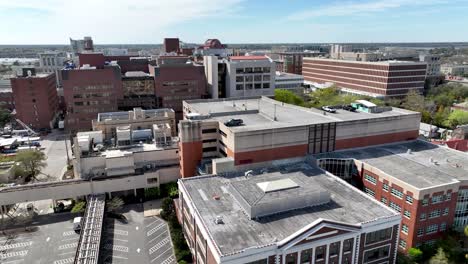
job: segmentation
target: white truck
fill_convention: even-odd
[[[75,217],[73,221],[73,229],[76,233],[77,232],[81,230],[81,227],[82,217]]]
[[[64,130],[64,121],[62,120],[58,122],[58,126],[59,130]]]

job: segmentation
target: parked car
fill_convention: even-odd
[[[343,109],[349,111],[354,112],[357,110],[355,108],[350,105],[345,105],[344,104]]]
[[[243,124],[243,120],[241,119],[231,119],[227,121],[224,124],[229,127],[235,126],[239,126]]]
[[[75,217],[73,221],[73,229],[75,232],[79,232],[81,229],[81,227],[82,217]]]
[[[336,109],[333,108],[329,106],[323,106],[321,109],[327,112],[332,113],[336,113]]]

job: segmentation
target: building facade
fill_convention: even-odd
[[[410,91],[415,91],[421,93],[424,89],[426,74],[427,63],[423,62],[399,62],[395,61],[373,62],[363,62],[310,58],[304,58],[303,73],[305,81],[314,84],[333,83],[344,92],[381,98],[390,97],[400,97],[405,95]]]
[[[55,73],[45,74],[36,74],[34,69],[29,70],[25,68],[23,71],[23,75],[11,79],[11,83],[17,118],[32,128],[38,130],[47,130],[52,128],[58,113],[58,104],[59,104],[56,86],[56,80]]]
[[[11,111],[13,111],[15,107],[14,104],[14,99],[11,86],[11,81],[8,77],[8,79],[0,79],[0,107],[1,109],[5,109]]]
[[[58,86],[61,87],[60,70],[64,67],[64,63],[68,60],[65,54],[60,52],[46,52],[44,53],[39,53],[39,59],[40,71],[44,73],[54,73],[56,77],[56,81]]]
[[[417,140],[415,141],[379,146],[322,154],[317,156],[320,166],[332,173],[345,177],[354,182],[363,192],[396,211],[402,215],[399,246],[400,250],[405,252],[412,247],[418,247],[424,244],[434,244],[436,240],[442,238],[450,227],[461,232],[468,222],[468,188],[467,184],[468,176],[468,170],[463,164],[467,164],[468,158],[464,153],[444,147],[439,147],[427,142]],[[343,166],[349,161],[350,166]]]
[[[64,97],[67,115],[66,122],[66,129],[72,131],[86,131],[91,129],[92,125],[92,120],[97,118],[98,113],[105,112],[114,112],[118,110],[118,100],[123,98],[122,82],[120,68],[113,66],[106,66],[102,68],[90,67],[82,67],[77,69],[65,70],[61,71],[62,76]]]
[[[179,39],[177,38],[165,38],[164,41],[163,46],[165,54],[166,53],[176,53],[176,55],[179,51],[180,46]]]
[[[271,167],[245,172],[232,172],[218,176],[212,175],[179,180],[179,197],[176,201],[177,216],[193,257],[193,264],[228,264],[247,263],[251,264],[342,263],[395,263],[400,216],[395,212],[379,204],[337,177],[325,173],[309,164],[288,164],[282,168]]]
[[[181,161],[181,177],[190,177],[194,175],[218,171],[223,168],[240,166],[252,164],[268,164],[274,160],[298,157],[343,149],[353,148],[416,139],[419,134],[420,113],[399,109],[387,109],[387,111],[371,113],[339,110],[334,114],[324,114],[321,110],[304,108],[286,104],[264,97],[251,97],[253,98],[220,99],[184,101],[184,120],[179,122],[179,130]],[[242,124],[238,126],[228,126],[224,124],[231,119],[242,119]]]
[[[90,52],[94,51],[94,47],[92,38],[90,37],[85,37],[82,39],[74,39],[70,38],[70,45],[73,53],[76,55],[80,53],[86,52]]]
[[[300,51],[287,51],[283,52],[273,53],[278,55],[278,60],[275,61],[276,65],[276,70],[282,72],[301,75],[302,74],[303,58],[306,57],[317,57],[324,54],[324,53],[317,51],[310,52]]]
[[[446,75],[461,76],[468,74],[468,65],[441,65],[441,72]]]
[[[118,110],[130,110],[136,107],[141,107],[145,109],[153,109],[157,108],[157,107],[154,83],[154,78],[148,74],[141,72],[128,72],[122,77],[123,99],[118,100]]]
[[[304,89],[303,84],[304,86],[304,78],[302,75],[286,73],[277,71],[275,77],[275,89],[280,89],[289,90],[299,94],[302,94]]]

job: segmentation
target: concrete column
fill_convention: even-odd
[[[326,250],[325,254],[324,258],[325,256],[325,264],[328,264],[329,262],[329,254],[330,244],[327,244],[326,246]]]
[[[137,191],[138,190],[134,189],[134,196],[137,197]]]

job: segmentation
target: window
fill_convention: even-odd
[[[409,232],[409,227],[405,224],[403,224],[402,227],[402,231],[403,233],[408,234]]]
[[[269,89],[270,87],[270,83],[263,83],[263,89]]]
[[[212,143],[217,141],[217,139],[206,139],[201,142],[203,143]],[[215,130],[216,132],[216,129]]]
[[[296,264],[297,262],[297,254],[287,254],[286,257],[286,262],[284,263],[289,264]]]
[[[428,204],[428,199],[426,198],[422,200],[422,204],[423,206],[427,206]]]
[[[270,67],[263,67],[263,73],[269,73],[270,71]]]
[[[371,262],[380,259],[388,257],[390,252],[390,246],[384,246],[382,247],[373,249],[365,252],[364,255],[364,262]]]
[[[325,259],[324,258],[324,248],[322,245],[320,248],[319,246],[316,250],[316,258],[315,256],[316,261],[321,260]]]
[[[248,90],[252,90],[253,88],[253,84],[251,83],[246,83],[245,85],[245,89]]]
[[[387,202],[387,199],[384,197],[382,197],[381,200],[381,202],[385,204],[386,206]]]
[[[421,213],[420,218],[421,221],[426,219],[426,214],[425,213]]]
[[[244,73],[244,69],[242,68],[236,68],[236,72],[237,74]]]
[[[204,129],[202,130],[202,134],[211,133],[216,133],[217,131],[217,129],[215,128],[211,129]]]
[[[388,228],[386,229],[380,230],[372,232],[366,234],[365,244],[367,245],[387,240],[391,238],[393,228]]]
[[[262,72],[262,68],[260,67],[255,67],[254,70],[255,73],[261,73]]]
[[[370,175],[366,174],[365,175],[365,180],[375,185],[376,185],[377,181],[378,180],[374,177]]]
[[[440,209],[436,209],[436,210],[430,212],[429,215],[429,219],[435,218],[440,216],[441,214],[441,213]]]
[[[329,255],[330,257],[338,255],[339,249],[339,243],[332,243],[331,245],[330,243],[329,251]]]
[[[212,152],[217,151],[217,147],[206,147],[208,148],[203,148],[203,152]]]
[[[261,89],[262,88],[262,84],[260,83],[255,83],[254,86],[255,89]]]
[[[245,82],[249,82],[249,83],[253,81],[253,76],[245,76]]]
[[[353,239],[348,239],[344,241],[343,247],[343,251],[344,253],[349,252],[352,250],[352,245]]]
[[[158,178],[147,178],[147,184],[156,184],[158,182]]]
[[[270,81],[270,75],[263,75],[263,81]]]
[[[430,234],[435,233],[438,231],[438,225],[436,224],[431,225],[427,226],[426,230],[426,234]]]
[[[444,197],[444,195],[435,195],[437,196],[433,196],[431,200],[432,205],[433,204],[437,204],[440,203],[445,200]]]
[[[375,197],[375,192],[372,190],[366,187],[365,186],[365,190],[366,194],[371,195],[369,196]]]
[[[452,193],[447,193],[446,197],[446,201],[450,201],[451,199]]]
[[[254,81],[257,82],[262,82],[262,75],[255,75],[254,77]]]
[[[391,208],[398,212],[401,212],[401,207],[397,204],[393,203],[395,202],[390,202],[390,205],[389,203],[390,208]]]
[[[311,263],[312,259],[312,250],[310,249],[306,250],[303,250],[301,253],[301,258],[300,263],[303,264],[307,263]]]
[[[424,235],[424,229],[422,228],[418,228],[417,232],[417,236],[419,237]]]
[[[252,73],[253,71],[253,69],[251,68],[245,68],[245,73]]]
[[[446,229],[446,223],[445,222],[441,224],[440,227],[440,231],[445,231]]]
[[[393,195],[401,199],[403,198],[403,193],[400,191],[394,188],[392,188],[391,193]]]
[[[443,216],[447,216],[449,213],[449,208],[445,208],[443,212]]]
[[[388,192],[389,190],[389,185],[385,183],[383,183],[383,187],[382,187],[384,191]]]
[[[407,244],[405,240],[401,239],[400,238],[399,246],[404,249],[405,249]]]
[[[406,195],[406,202],[410,204],[414,203],[413,202],[413,197],[409,195]]]
[[[243,90],[244,86],[243,84],[236,84],[236,90]]]
[[[236,82],[243,82],[244,81],[244,77],[242,76],[236,76]]]
[[[408,218],[409,220],[411,217],[411,212],[408,210],[404,210],[404,216]]]
[[[219,128],[219,134],[225,137],[227,137],[227,134],[221,130]]]

